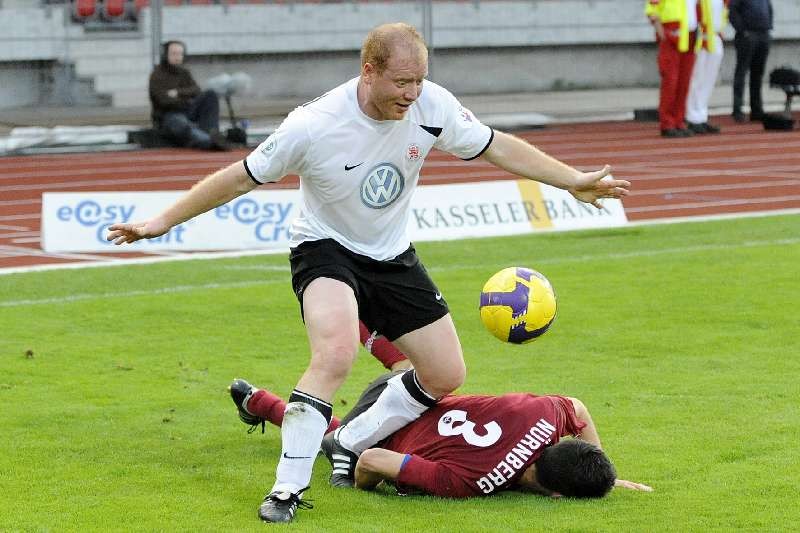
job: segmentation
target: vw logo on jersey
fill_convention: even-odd
[[[404,188],[405,180],[398,168],[390,163],[380,163],[369,171],[363,180],[360,189],[362,202],[368,207],[375,209],[381,209],[386,207],[393,203],[400,195]]]

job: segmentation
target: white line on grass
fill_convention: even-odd
[[[183,285],[156,289],[115,292],[77,294],[63,297],[0,301],[0,308],[33,305],[70,303],[77,301],[169,294],[198,290],[240,288],[289,282],[285,279],[269,280],[212,283],[193,285]],[[765,241],[746,241],[738,243],[701,245],[650,250],[638,250],[630,252],[616,253],[587,254],[554,258],[543,258],[535,260],[537,264],[554,264],[586,261],[591,260],[625,259],[660,255],[757,247],[800,244],[800,238]],[[438,267],[429,267],[428,270],[435,272],[444,272],[460,270],[483,270],[487,266],[483,264],[462,264]],[[287,267],[268,265],[253,265],[252,270],[288,271]],[[224,267],[236,270],[246,270],[251,268],[244,266]]]
[[[59,304],[101,299],[120,298],[188,292],[198,290],[242,288],[279,283],[286,281],[282,280],[268,280],[233,282],[199,284],[195,285],[182,285],[155,289],[97,293],[87,293],[77,294],[61,297],[0,301],[0,307],[15,307],[31,305]]]
[[[14,274],[67,269],[97,268],[121,266],[140,265],[174,261],[217,259],[280,254],[288,254],[288,249],[251,250],[220,252],[180,252],[173,256],[159,257],[142,257],[130,259],[123,259],[116,257],[103,258],[99,261],[87,261],[76,263],[69,263],[38,265],[19,267],[0,268],[0,276]],[[793,215],[800,214],[800,208],[788,209],[707,215],[650,219],[638,221],[631,221],[621,228],[636,226],[642,226],[694,222],[700,222],[744,218],[757,218],[784,215]],[[606,230],[610,228],[588,228],[590,229],[568,230],[563,232]],[[93,259],[99,257],[80,254],[76,254],[76,258],[83,259]],[[38,253],[43,256],[50,255],[43,252]],[[243,266],[239,269],[246,270],[247,266]],[[269,271],[272,267],[261,269]],[[5,248],[0,245],[0,252]],[[545,230],[540,233],[551,233]],[[254,266],[256,270],[262,268]]]
[[[712,244],[651,250],[639,250],[628,252],[588,254],[550,258],[538,258],[534,261],[538,264],[556,264],[588,261],[593,260],[608,260],[625,259],[696,252],[726,250],[767,246],[788,245],[800,244],[800,238],[795,239],[784,239],[768,241],[747,241],[738,243],[720,244]],[[442,267],[425,267],[432,272],[443,272],[459,270],[483,270],[488,267],[484,264],[477,264],[465,265],[461,264]]]

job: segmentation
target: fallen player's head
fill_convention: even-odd
[[[535,463],[535,474],[537,483],[548,490],[567,497],[584,498],[599,498],[605,496],[612,488],[616,479],[616,470],[607,455],[598,447],[585,441],[577,439],[567,439],[545,449],[540,457]]]

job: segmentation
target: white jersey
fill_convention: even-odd
[[[274,182],[289,174],[299,174],[301,198],[300,213],[290,227],[290,246],[294,247],[303,242],[331,238],[353,252],[379,260],[391,259],[405,251],[411,244],[406,230],[410,209],[410,203],[424,159],[434,146],[463,159],[475,159],[487,148],[493,137],[492,129],[482,124],[447,90],[426,80],[420,95],[401,120],[376,121],[364,114],[357,102],[357,77],[291,112],[275,132],[245,158],[245,166],[252,179],[259,183]]]

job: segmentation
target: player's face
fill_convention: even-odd
[[[527,468],[518,482],[519,486],[524,488],[530,492],[543,496],[554,498],[561,498],[560,494],[549,489],[541,485],[536,478],[536,466],[535,463]]]
[[[410,107],[417,99],[421,93],[424,78],[427,74],[427,51],[414,47],[396,47],[388,60],[386,68],[383,72],[377,72],[371,64],[365,63],[362,77],[369,89],[367,99],[364,106],[364,110],[369,117],[379,120],[398,120],[402,119]]]
[[[181,44],[177,43],[173,43],[169,45],[167,52],[167,60],[170,65],[181,65],[184,60],[184,48]]]

